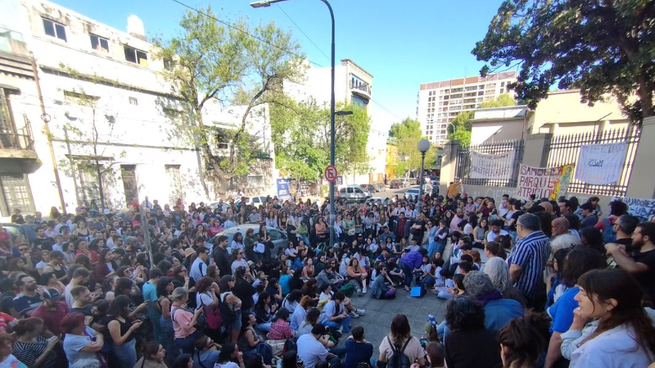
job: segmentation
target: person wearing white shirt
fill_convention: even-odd
[[[311,333],[300,336],[297,341],[298,356],[304,363],[304,368],[314,368],[321,363],[334,359],[338,361],[338,357],[327,350],[324,344],[321,340],[326,340],[329,338],[327,328],[318,322],[312,329]]]

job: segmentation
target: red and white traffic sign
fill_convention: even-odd
[[[337,171],[336,167],[332,165],[328,165],[325,170],[324,174],[325,178],[328,182],[335,182],[337,179],[338,174]]]

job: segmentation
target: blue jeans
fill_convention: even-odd
[[[350,331],[351,318],[347,315],[345,318],[337,322],[338,321],[331,321],[327,320],[322,324],[325,326],[330,328],[334,330],[338,330],[341,326],[343,328],[342,332],[345,334],[349,333]]]
[[[260,354],[263,358],[264,364],[270,365],[272,361],[273,356],[272,352],[272,348],[268,343],[263,342],[263,343],[258,344],[256,348],[249,350],[243,352],[244,357],[249,357],[256,354]]]
[[[194,344],[196,339],[202,336],[202,332],[197,330],[194,333],[184,338],[177,338],[174,340],[175,344],[175,348],[176,352],[181,350],[183,354],[193,354],[194,350]]]
[[[159,321],[160,328],[163,338],[163,342],[161,343],[166,351],[166,356],[168,361],[171,362],[177,357],[177,355],[174,350],[174,332],[173,323],[170,318],[165,318],[162,316]]]
[[[255,326],[258,330],[266,332],[270,332],[271,327],[271,323],[269,322],[265,323],[258,324]]]
[[[412,269],[409,265],[406,264],[401,262],[400,267],[404,274],[404,280],[405,284],[407,287],[411,287],[412,283],[413,276]]]
[[[126,342],[120,345],[113,344],[113,348],[114,354],[121,368],[133,368],[136,363],[137,359],[136,351],[135,347],[136,343],[136,339],[132,338],[129,342]]]
[[[433,241],[428,243],[427,250],[429,259],[432,259],[434,255],[437,251],[437,243]]]

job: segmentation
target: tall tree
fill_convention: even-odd
[[[274,142],[277,168],[290,178],[312,181],[317,181],[322,178],[324,169],[330,163],[330,112],[328,108],[318,106],[315,101],[298,102],[288,99],[271,105],[271,118],[272,138]],[[370,120],[365,109],[353,104],[346,105],[338,103],[336,109],[340,110],[353,111],[352,115],[335,117],[335,161],[338,171],[342,173],[348,173],[365,171],[368,166],[368,156],[366,150],[370,125]]]
[[[449,139],[458,141],[460,145],[465,146],[470,145],[472,133],[471,121],[474,117],[474,111],[463,111],[454,118],[452,122],[452,128],[448,127],[448,135]],[[516,101],[510,94],[502,94],[494,99],[482,102],[479,108],[488,108],[510,106],[516,105]]]
[[[401,122],[394,124],[390,127],[389,136],[391,141],[398,146],[398,159],[397,174],[399,177],[405,175],[405,172],[412,172],[420,169],[421,163],[421,154],[418,148],[418,143],[421,139],[425,138],[422,134],[419,121],[407,118]],[[432,147],[426,154],[425,161],[427,170],[433,168],[436,157],[437,151],[436,147]]]
[[[580,88],[583,102],[593,103],[600,100],[608,93],[614,94],[625,112],[633,122],[641,122],[644,117],[654,115],[653,96],[655,88],[655,2],[648,0],[601,1],[578,0],[505,0],[492,20],[485,38],[476,45],[472,52],[478,59],[488,62],[481,70],[482,75],[504,68],[520,66],[518,81],[509,87],[517,92],[519,99],[527,101],[533,109],[539,100],[545,98],[552,84],[561,89]]]
[[[182,30],[181,34],[169,40],[156,39],[154,43],[159,49],[156,53],[156,57],[163,60],[166,67],[161,76],[172,85],[172,92],[181,98],[181,103],[166,102],[165,110],[189,143],[199,148],[206,165],[206,176],[214,185],[214,192],[224,193],[231,179],[246,174],[258,154],[247,129],[250,120],[263,112],[257,107],[272,101],[283,80],[296,81],[302,74],[302,56],[299,45],[291,39],[291,34],[276,28],[274,24],[259,25],[251,29],[246,21],[240,19],[227,28],[219,24],[210,7],[200,12],[187,11],[180,23]],[[227,149],[223,151],[217,150],[216,129],[206,121],[205,113],[209,104],[224,105],[234,103],[245,106],[240,122],[234,128],[222,131],[222,139],[227,141]],[[207,196],[209,191],[205,185]]]

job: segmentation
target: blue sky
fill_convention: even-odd
[[[372,105],[372,112],[385,116],[385,125],[408,116],[415,117],[417,93],[421,83],[478,74],[482,64],[470,53],[476,42],[484,37],[489,23],[502,0],[470,0],[460,1],[438,0],[331,0],[336,20],[336,61],[348,57],[374,75],[373,98],[379,105]],[[329,66],[330,40],[330,22],[327,8],[317,0],[293,0],[273,5],[269,8],[251,9],[248,0],[211,0],[203,2],[195,0],[179,0],[197,9],[210,3],[219,18],[226,20],[247,16],[252,23],[275,21],[278,26],[292,31],[310,60],[323,66]],[[179,31],[179,20],[187,9],[171,0],[125,0],[99,1],[77,0],[54,0],[54,2],[91,18],[125,31],[128,15],[135,14],[143,20],[147,36],[170,37]],[[308,36],[304,35],[293,22]],[[318,45],[319,49],[309,39]]]

